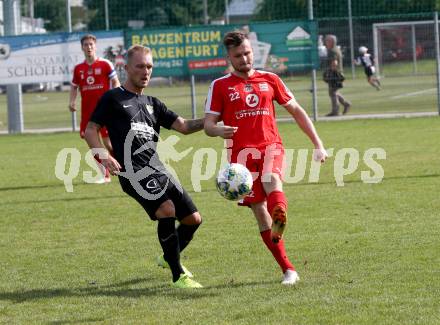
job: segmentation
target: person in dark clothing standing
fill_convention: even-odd
[[[351,104],[350,102],[346,100],[339,90],[339,89],[343,88],[343,83],[345,79],[342,70],[342,53],[337,45],[337,41],[336,36],[332,35],[326,35],[324,42],[327,49],[327,61],[325,70],[323,78],[328,85],[329,96],[331,100],[331,112],[325,116],[339,116],[339,104],[344,105],[343,114],[346,114],[350,110]]]

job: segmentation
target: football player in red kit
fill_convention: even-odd
[[[88,34],[81,38],[81,46],[85,56],[85,61],[75,66],[73,74],[73,79],[71,85],[69,107],[71,112],[76,111],[76,99],[79,88],[81,95],[81,111],[80,134],[81,138],[84,138],[84,133],[89,120],[101,96],[107,91],[120,85],[116,72],[111,62],[96,55],[96,36]],[[107,149],[112,153],[112,148],[107,131],[104,127],[100,132],[102,141]],[[96,183],[108,182],[111,180],[108,170],[104,170],[104,177]],[[99,158],[96,156],[97,161],[100,162]]]
[[[253,69],[253,53],[251,44],[245,33],[238,31],[226,33],[223,42],[234,71],[212,82],[208,93],[205,110],[205,133],[210,136],[220,136],[232,143],[229,161],[243,164],[252,172],[258,175],[253,184],[252,192],[244,198],[242,205],[250,206],[258,223],[262,240],[273,255],[283,272],[282,284],[289,285],[294,284],[300,279],[293,265],[288,259],[282,237],[287,221],[287,199],[282,188],[282,181],[284,150],[281,138],[277,128],[273,101],[275,100],[289,112],[303,131],[310,139],[315,146],[314,159],[323,162],[328,157],[323,144],[316,131],[311,120],[300,105],[296,101],[293,95],[283,82],[276,74]],[[216,123],[223,120],[223,125]]]

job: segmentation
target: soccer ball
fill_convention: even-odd
[[[221,168],[216,179],[216,187],[219,193],[224,197],[229,200],[239,200],[251,192],[253,181],[252,175],[250,171],[244,166],[240,164],[234,163],[230,163]]]

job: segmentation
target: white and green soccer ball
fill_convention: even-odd
[[[216,179],[216,187],[219,193],[224,197],[229,200],[239,200],[251,192],[253,183],[252,173],[244,166],[240,164],[236,163],[229,163],[221,168]]]

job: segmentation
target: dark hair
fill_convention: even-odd
[[[150,48],[140,45],[132,45],[127,51],[126,57],[127,59],[127,63],[129,63],[131,59],[135,52],[143,52],[143,54],[147,55],[151,53],[152,53]]]
[[[239,46],[248,38],[247,34],[243,33],[242,31],[236,30],[226,33],[223,39],[223,44],[227,50],[231,49],[231,48]]]
[[[81,41],[81,45],[83,45],[83,42],[86,40],[90,39],[94,41],[96,44],[96,36],[95,36],[91,34],[87,34],[83,36],[80,41]]]

